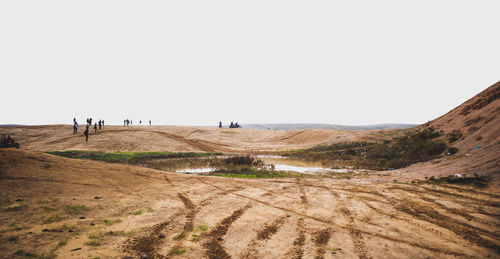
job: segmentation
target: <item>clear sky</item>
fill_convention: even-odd
[[[218,121],[248,123],[325,123],[355,125],[386,123],[423,123],[438,117],[500,80],[500,40],[498,12],[500,1],[421,0],[417,1],[392,0],[304,1],[285,0],[219,1],[126,1],[0,1],[0,123],[38,124],[71,123],[74,116],[82,123],[88,116],[118,124],[125,118],[151,120],[156,124],[199,125],[216,125]]]

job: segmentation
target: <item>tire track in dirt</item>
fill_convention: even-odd
[[[266,225],[260,230],[257,233],[257,235],[256,239],[252,240],[248,246],[245,250],[245,253],[240,257],[243,258],[260,258],[259,254],[259,250],[257,248],[258,245],[264,241],[268,240],[270,238],[278,232],[278,231],[284,223],[287,217],[285,216],[284,216],[277,219],[270,224]]]
[[[330,194],[336,198],[339,202],[339,209],[341,213],[348,222],[346,227],[348,231],[354,246],[354,251],[357,256],[362,259],[364,258],[368,258],[366,248],[361,233],[358,228],[355,227],[355,223],[351,213],[349,209],[347,208],[345,200],[340,195],[333,191],[334,190],[329,189]]]
[[[133,132],[150,133],[154,133],[160,135],[178,142],[180,142],[196,148],[203,151],[208,152],[216,152],[217,150],[221,152],[232,152],[232,150],[227,148],[223,148],[222,146],[226,146],[228,145],[215,143],[203,140],[191,139],[186,138],[179,135],[174,134],[165,132],[158,131],[140,130],[122,129],[115,130],[103,131],[99,133],[102,134],[116,132]]]
[[[305,190],[304,185],[302,185],[300,180],[298,177],[296,180],[296,184],[299,188],[301,202],[303,206],[307,208],[308,206],[308,202]]]
[[[306,236],[305,235],[306,232],[304,228],[304,219],[300,217],[297,221],[297,225],[296,230],[297,234],[295,240],[294,240],[292,248],[286,253],[284,258],[302,259],[304,251],[303,252],[303,247],[305,243]]]
[[[402,239],[398,239],[388,236],[382,234],[365,231],[351,227],[352,230],[360,233],[388,240],[397,243],[401,243],[417,247],[434,252],[457,256],[465,256],[465,254],[443,249],[438,247],[431,246],[417,242]],[[300,217],[306,218],[322,223],[328,224],[332,226],[337,228],[349,230],[347,226],[340,225],[330,220],[320,218],[303,213],[298,212],[291,209],[281,207],[252,197],[237,193],[232,194],[242,198],[248,199],[257,203],[263,204],[270,207],[285,211],[299,216]],[[308,186],[315,187],[329,190],[331,188],[323,186],[305,185]],[[212,184],[204,183],[220,190],[224,190],[225,189]],[[368,190],[365,193],[373,194],[374,193]],[[344,191],[349,191],[349,189],[344,189]],[[386,197],[378,193],[384,198]],[[331,190],[335,191],[336,189]]]
[[[410,215],[418,219],[426,221],[449,230],[453,232],[464,239],[474,243],[479,246],[491,249],[500,255],[500,246],[489,240],[484,238],[476,232],[478,232],[491,238],[496,239],[498,238],[493,234],[485,231],[481,229],[459,221],[438,212],[431,207],[415,202],[410,201],[406,199],[403,199],[395,202],[394,207],[399,211]]]
[[[398,211],[406,214],[418,219],[446,229],[453,232],[457,235],[468,241],[472,242],[479,246],[491,249],[500,255],[500,246],[489,240],[482,237],[475,232],[478,232],[491,238],[496,239],[495,234],[459,221],[438,212],[430,206],[426,206],[420,203],[406,199],[399,199],[378,193],[378,195],[389,201],[391,206]],[[399,187],[392,187],[399,189],[415,193],[415,192],[420,193],[414,189]],[[366,189],[362,192],[375,194],[377,191]],[[399,217],[397,218],[401,219],[403,218]]]
[[[160,246],[164,243],[164,235],[162,234],[168,225],[170,224],[177,218],[183,214],[182,212],[178,212],[168,219],[168,220],[153,226],[147,235],[136,238],[129,243],[127,247],[132,250],[139,254],[139,257],[144,258],[162,258],[162,255],[158,254],[158,250]]]
[[[313,241],[316,247],[316,254],[315,258],[319,259],[323,259],[326,251],[325,250],[326,246],[331,238],[331,234],[332,230],[329,228],[315,232],[313,235]]]
[[[207,237],[209,241],[203,244],[205,249],[205,254],[208,258],[213,259],[227,259],[231,257],[225,250],[220,243],[223,239],[232,223],[242,216],[247,209],[251,207],[248,205],[243,208],[237,210],[232,213],[232,215],[224,219],[219,223],[217,225],[213,230],[211,230]]]
[[[183,203],[188,212],[189,213],[185,214],[186,219],[186,223],[184,224],[183,231],[177,237],[177,244],[173,246],[173,247],[168,254],[167,257],[169,257],[174,254],[173,251],[175,251],[180,250],[183,246],[184,240],[193,229],[195,216],[198,211],[197,207],[192,203],[192,201],[181,193],[178,193],[178,197]]]
[[[271,142],[287,140],[297,136],[307,131],[308,130],[300,130],[300,131],[290,134],[287,136],[279,138],[273,139],[267,142]]]

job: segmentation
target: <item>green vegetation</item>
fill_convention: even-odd
[[[44,206],[42,206],[42,209],[48,212],[53,211],[57,211],[60,209],[56,207]]]
[[[143,214],[143,210],[141,209],[139,210],[138,210],[131,212],[131,215],[142,215]]]
[[[196,234],[192,234],[192,240],[191,241],[197,242],[201,240],[200,236]]]
[[[390,140],[385,140],[381,143],[371,142],[360,142],[340,143],[327,146],[321,146],[299,152],[295,151],[287,152],[282,153],[286,156],[298,159],[313,161],[321,161],[324,165],[329,167],[341,165],[376,170],[382,170],[390,168],[396,169],[407,166],[414,163],[430,160],[439,156],[448,147],[440,137],[442,133],[434,131],[434,128],[424,128],[419,130],[408,131],[403,135],[395,137]]]
[[[24,209],[27,208],[27,205],[23,203],[16,203],[18,204],[14,204],[6,207],[5,210],[6,211],[19,211]]]
[[[453,130],[453,131],[447,134],[446,138],[450,144],[451,143],[452,143],[460,139],[463,135],[461,131],[459,130]]]
[[[63,220],[66,218],[59,216],[61,215],[56,214],[54,215],[52,215],[48,217],[43,220],[43,224],[47,224],[55,222],[58,222]]]
[[[186,249],[177,249],[170,251],[169,254],[172,255],[181,255],[185,253],[186,251]]]
[[[92,151],[74,150],[69,151],[59,151],[47,152],[47,153],[68,158],[72,158],[93,160],[109,162],[115,163],[134,164],[141,164],[147,161],[152,160],[162,159],[181,158],[195,158],[219,155],[222,155],[219,153],[206,153],[184,152],[112,152]]]
[[[180,234],[173,237],[174,240],[179,240],[184,238],[185,237],[184,234]]]
[[[3,207],[10,204],[10,200],[7,198],[0,198],[0,207]]]
[[[200,232],[203,232],[208,230],[208,226],[204,224],[199,226],[198,226],[196,230]]]
[[[80,214],[85,212],[89,210],[89,208],[84,205],[67,205],[64,210],[66,213],[75,215],[76,214]]]
[[[299,173],[289,172],[261,170],[252,169],[230,170],[226,170],[220,169],[216,171],[209,174],[211,175],[224,177],[237,178],[257,179],[266,178],[280,178],[301,177],[308,177],[308,175]]]
[[[209,166],[217,169],[213,172],[208,174],[217,176],[237,178],[247,178],[251,179],[262,178],[273,178],[296,177],[306,177],[306,175],[298,173],[288,172],[282,172],[274,171],[274,165],[267,165],[261,160],[251,156],[247,155],[248,156],[234,156],[223,159],[213,159]]]
[[[117,223],[121,223],[123,221],[120,219],[113,219],[109,220],[105,219],[104,221],[103,219],[104,224],[109,226]]]
[[[448,156],[451,155],[456,154],[458,152],[458,148],[454,147],[451,147],[447,148],[446,156],[447,154]]]
[[[448,184],[467,185],[476,187],[480,188],[484,188],[488,186],[489,182],[491,181],[491,177],[489,176],[480,176],[476,175],[473,177],[458,177],[451,175],[449,176],[440,178],[436,178],[432,177],[426,181],[424,182],[437,185]]]
[[[90,246],[100,246],[101,244],[100,240],[98,240],[94,239],[94,240],[89,241],[85,243],[85,245]]]
[[[57,255],[52,252],[48,253],[44,252],[45,253],[40,254],[29,252],[22,250],[17,250],[13,255],[26,257],[30,258],[43,259],[51,259],[57,257],[55,256]]]

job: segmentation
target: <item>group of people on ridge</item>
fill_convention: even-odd
[[[125,119],[124,122],[124,126],[128,126],[133,124],[133,121],[128,119]],[[142,123],[142,120],[139,120],[139,125],[143,124]],[[151,120],[149,120],[149,124],[151,127]]]
[[[83,133],[86,139],[86,142],[88,142],[89,128],[92,124],[92,118],[87,118],[86,122],[87,122],[85,131]],[[100,131],[103,126],[104,128],[104,120],[100,120],[97,122],[95,122],[93,126],[95,132],[96,134],[98,128]],[[76,120],[76,118],[74,118],[73,121],[73,134],[77,134],[78,130],[78,124]]]
[[[236,123],[231,122],[229,126],[229,128],[241,128],[241,124],[240,126],[237,121]],[[219,128],[220,128],[224,127],[222,125],[222,123],[223,122],[219,121]]]

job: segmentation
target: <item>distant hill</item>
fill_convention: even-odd
[[[383,124],[360,126],[353,126],[330,124],[315,124],[299,123],[295,124],[289,123],[291,124],[244,124],[242,128],[253,129],[281,130],[292,130],[315,129],[325,129],[348,130],[370,130],[393,129],[404,129],[414,127],[418,125],[412,124]]]
[[[15,127],[22,126],[24,125],[16,124],[0,124],[0,127]]]

